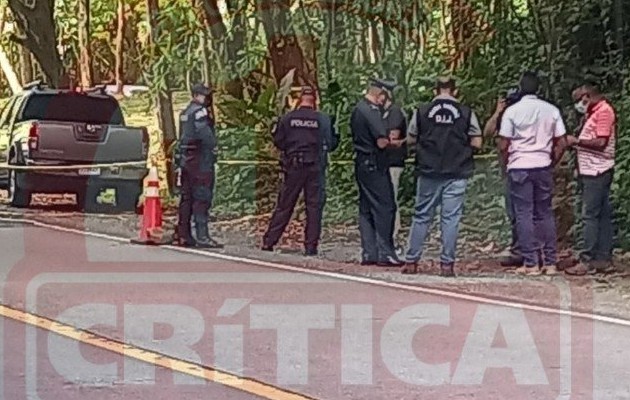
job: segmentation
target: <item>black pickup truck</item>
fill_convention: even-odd
[[[7,163],[11,166],[28,166],[34,169],[0,169],[0,185],[7,189],[10,203],[15,207],[29,207],[32,193],[76,193],[78,206],[88,212],[102,209],[96,199],[103,189],[115,188],[116,198],[115,209],[122,211],[133,211],[142,190],[142,183],[147,170],[145,165],[115,166],[111,164],[146,162],[149,143],[148,130],[144,127],[126,127],[122,111],[116,99],[100,90],[82,91],[49,89],[38,82],[25,87],[24,91],[12,97],[0,112],[0,163]],[[84,166],[84,168],[59,170],[50,167],[71,166]]]

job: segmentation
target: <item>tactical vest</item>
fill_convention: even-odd
[[[470,128],[472,112],[470,108],[452,100],[446,99],[436,99],[431,103],[420,107],[417,113],[417,118],[419,129],[416,147],[416,174],[423,176],[450,178],[467,178],[472,176],[474,168],[473,153],[468,133]]]
[[[179,149],[180,164],[182,167],[189,166],[198,166],[198,164],[202,163],[202,151],[199,138],[197,136],[195,126],[195,114],[203,109],[204,107],[192,102],[180,113],[179,122],[180,137],[179,144]]]
[[[305,164],[319,163],[322,150],[322,143],[320,129],[320,119],[317,111],[305,108],[295,110],[286,115],[285,120],[285,126],[287,130],[285,157],[290,158],[298,158],[300,163]]]

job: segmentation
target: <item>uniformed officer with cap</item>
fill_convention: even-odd
[[[321,229],[321,201],[323,180],[321,171],[324,166],[324,152],[326,148],[331,148],[333,137],[331,119],[326,115],[316,110],[316,94],[313,88],[305,87],[301,90],[298,107],[284,115],[276,125],[273,133],[275,146],[283,152],[281,161],[284,177],[276,208],[271,219],[268,229],[263,238],[262,251],[273,251],[273,247],[277,244],[288,224],[300,194],[303,190],[306,208],[305,247],[305,255],[310,256],[317,255]]]
[[[391,91],[395,88],[395,83],[377,79],[372,79],[365,97],[357,103],[352,113],[350,122],[355,153],[355,171],[359,192],[359,227],[361,236],[362,260],[362,265],[399,266],[403,264],[397,257],[393,240],[394,220],[396,212],[396,207],[392,183],[389,173],[389,165],[385,148],[402,146],[402,140],[394,140],[389,137],[383,118],[383,106],[387,98],[392,96]]]
[[[176,240],[177,244],[188,247],[219,248],[223,246],[210,238],[208,227],[208,212],[211,200],[214,175],[215,154],[217,143],[212,117],[207,108],[212,93],[210,88],[202,84],[195,84],[192,89],[192,99],[188,106],[181,112],[179,119],[180,129],[179,156],[180,200]],[[196,240],[192,237],[191,226],[191,215],[195,225]]]

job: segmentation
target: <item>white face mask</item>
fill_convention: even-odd
[[[581,114],[585,114],[588,108],[588,104],[582,101],[580,101],[576,103],[575,102],[574,106],[577,112]]]

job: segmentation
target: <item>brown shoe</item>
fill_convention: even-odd
[[[454,271],[454,264],[446,264],[442,263],[440,269],[440,276],[443,277],[456,277],[456,275]]]
[[[401,273],[404,274],[417,274],[418,272],[418,267],[417,263],[412,263],[406,262],[404,266],[401,269]]]
[[[551,266],[546,266],[542,268],[541,272],[545,275],[552,276],[558,275],[558,270],[556,266],[554,265],[549,265]]]
[[[511,255],[500,259],[500,263],[501,267],[508,268],[516,268],[523,265],[523,258],[519,256]]]
[[[538,276],[542,275],[542,272],[540,268],[536,266],[537,267],[529,267],[523,266],[521,267],[516,269],[514,272],[519,275],[532,276]]]
[[[594,269],[595,267],[596,272],[604,274],[608,274],[616,272],[616,268],[612,262],[604,261],[597,261],[593,263]]]
[[[597,272],[595,268],[591,265],[588,265],[584,263],[578,263],[578,264],[570,268],[566,268],[564,272],[568,275],[573,276],[579,276],[592,275],[596,273]]]

